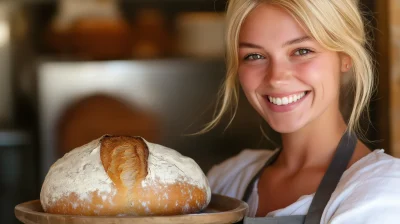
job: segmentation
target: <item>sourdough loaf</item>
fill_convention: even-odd
[[[195,213],[205,208],[211,200],[211,194],[209,184],[203,172],[194,160],[184,156],[176,151],[157,144],[151,143],[140,137],[120,136],[103,136],[66,154],[52,165],[41,188],[40,201],[45,212],[58,214],[81,215],[173,215]]]

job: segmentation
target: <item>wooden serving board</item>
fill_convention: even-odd
[[[60,215],[45,213],[43,210],[39,200],[30,201],[20,204],[15,207],[15,215],[20,221],[26,224],[90,224],[94,223],[99,224],[147,224],[151,223],[168,224],[220,224],[235,223],[242,220],[248,209],[248,205],[244,202],[236,199],[220,195],[213,194],[210,203],[206,209],[198,214],[194,214],[171,216],[147,216],[143,217],[133,216],[123,216],[119,217],[113,216],[84,216]]]

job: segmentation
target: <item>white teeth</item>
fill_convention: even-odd
[[[293,96],[289,96],[289,104],[295,101],[293,101]]]
[[[283,97],[282,99],[282,103],[283,105],[287,105],[289,102],[289,101],[287,97]]]
[[[286,96],[281,98],[277,97],[274,97],[268,96],[269,101],[274,104],[277,105],[285,105],[293,103],[297,101],[303,97],[304,97],[306,93],[304,91],[303,93],[290,95],[291,96]]]

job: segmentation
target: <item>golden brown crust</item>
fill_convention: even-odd
[[[127,188],[124,190],[132,190],[134,184],[139,182],[147,176],[147,164],[149,153],[146,143],[140,137],[118,136],[115,137],[111,136],[105,136],[100,140],[101,146],[100,157],[105,170],[108,175],[118,189],[123,188]]]
[[[105,200],[96,192],[90,192],[88,196],[91,200],[82,200],[78,197],[76,193],[72,193],[67,196],[62,197],[50,206],[45,209],[45,212],[55,214],[81,215],[89,216],[106,215],[116,215],[120,214],[125,209],[127,200],[121,195],[115,195],[115,197],[111,197],[111,195]]]
[[[95,192],[91,192],[90,195],[91,200],[80,200],[76,194],[72,193],[69,196],[63,197],[49,207],[45,212],[56,214],[85,215],[89,216],[104,215],[117,215],[121,214],[134,215],[170,215],[187,214],[197,212],[204,208],[207,202],[207,194],[202,190],[192,185],[184,183],[176,183],[178,184],[164,185],[157,184],[152,187],[144,188],[138,188],[133,195],[132,193],[133,198],[128,198],[123,194],[118,194],[111,200],[104,200]]]
[[[175,184],[163,185],[158,183],[151,186],[153,187],[137,188],[131,199],[133,203],[143,203],[147,206],[136,206],[135,211],[137,214],[144,215],[148,214],[155,215],[170,215],[187,214],[197,212],[203,209],[207,204],[207,194],[204,190],[190,184],[179,182]]]

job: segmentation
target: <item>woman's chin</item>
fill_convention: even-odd
[[[299,122],[291,122],[283,121],[281,122],[268,122],[271,128],[275,131],[282,134],[287,134],[296,132],[300,130],[304,125]]]

